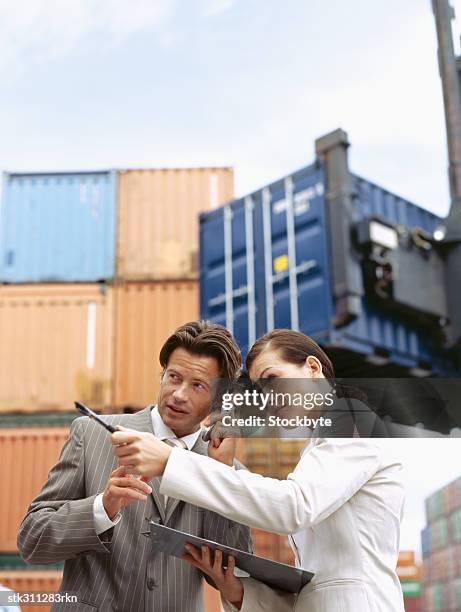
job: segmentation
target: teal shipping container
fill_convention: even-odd
[[[116,218],[116,173],[112,171],[88,172],[3,174],[2,203],[0,210],[0,282],[7,283],[83,282],[95,282],[113,279],[115,272]]]

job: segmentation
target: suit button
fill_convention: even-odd
[[[153,590],[155,588],[156,584],[154,580],[150,578],[147,581],[147,587],[149,590]]]

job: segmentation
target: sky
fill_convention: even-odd
[[[224,165],[234,166],[236,195],[243,195],[314,160],[314,139],[340,126],[349,133],[351,169],[359,174],[443,216],[449,207],[446,144],[442,96],[437,64],[435,27],[430,0],[345,1],[299,0],[139,0],[129,3],[119,0],[0,0],[0,130],[1,134],[0,171]],[[459,20],[454,29],[458,40],[461,27],[461,0],[456,0]]]
[[[449,207],[445,123],[437,62],[435,29],[430,0],[348,0],[285,0],[102,0],[0,0],[0,171],[77,170],[148,167],[233,166],[236,195],[241,196],[314,161],[314,140],[339,126],[349,134],[351,170],[444,217]],[[393,440],[406,465],[407,509],[402,532],[402,547],[419,549],[419,531],[424,524],[423,498],[459,474],[460,440]],[[454,25],[457,50],[461,23],[461,0],[454,1],[459,20]]]

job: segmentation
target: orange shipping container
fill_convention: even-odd
[[[399,553],[397,565],[400,566],[411,566],[415,565],[416,562],[415,553],[414,551],[400,551]]]
[[[31,501],[40,491],[52,466],[57,462],[62,447],[68,436],[68,428],[20,428],[16,429],[0,429],[0,464],[2,468],[2,501],[0,505],[0,552],[17,552],[16,539],[19,526]]]
[[[117,277],[124,280],[152,280],[197,277],[198,231],[198,214],[217,207],[233,198],[233,170],[229,168],[186,168],[182,169],[154,169],[121,171],[119,175],[118,196],[118,210]]]
[[[112,292],[97,284],[60,284],[38,285],[10,285],[0,287],[0,411],[68,411],[73,409],[73,401],[79,398],[93,407],[101,408],[110,404],[112,361]]]
[[[294,439],[280,439],[258,438],[251,439],[246,438],[240,440],[237,451],[237,457],[248,469],[263,475],[283,479],[294,469],[300,458],[301,451],[306,444],[306,440]]]
[[[403,566],[397,565],[397,574],[400,580],[405,581],[421,581],[421,569],[418,565],[410,566],[406,566],[408,565]]]
[[[159,388],[161,369],[159,362],[159,352],[167,337],[180,325],[198,317],[198,282],[192,281],[144,282],[132,282],[123,284],[115,289],[115,381],[114,406],[118,409],[129,407],[138,409],[156,401]]]
[[[253,529],[251,530],[255,554],[260,556],[290,565],[295,565],[295,557],[288,540],[287,536],[267,532],[257,529]]]
[[[17,593],[30,593],[34,592],[49,593],[54,593],[58,592],[62,578],[62,572],[58,571],[0,571],[0,583]],[[30,605],[20,604],[21,612],[47,612],[51,609],[51,605]]]

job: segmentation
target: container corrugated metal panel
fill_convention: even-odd
[[[0,411],[68,411],[73,409],[73,401],[78,398],[96,408],[102,408],[110,404],[110,384],[112,372],[112,290],[99,285],[72,284],[42,285],[0,286],[0,393]]]
[[[114,404],[117,408],[131,407],[140,408],[156,402],[161,372],[159,361],[159,352],[167,337],[179,326],[198,317],[198,284],[196,280],[184,281],[152,282],[132,282],[123,284],[115,289],[116,295],[115,307],[116,311],[115,383]]]
[[[405,597],[404,600],[404,604],[405,612],[423,612],[422,607],[422,598],[420,597]]]
[[[68,428],[48,428],[24,429],[0,429],[0,464],[2,468],[2,502],[0,506],[0,552],[12,552],[17,550],[16,539],[19,526],[31,501],[40,491],[52,466],[57,462],[61,450],[68,436]]]
[[[431,542],[430,535],[429,526],[426,526],[421,532],[421,545],[423,557],[429,556],[431,552]]]
[[[421,577],[421,569],[418,565],[410,566],[411,565],[403,566],[397,565],[397,575],[401,581],[413,581],[415,580],[420,581]]]
[[[175,278],[197,277],[198,241],[198,213],[212,209],[233,198],[233,172],[231,168],[187,168],[175,169],[127,170],[119,173],[119,206],[117,268],[118,277],[125,280],[153,280]]]
[[[58,571],[0,571],[0,583],[17,593],[40,592],[47,592],[54,593],[58,592],[61,584],[62,576],[62,572]],[[21,612],[49,612],[51,606],[43,606],[20,604]]]
[[[415,553],[414,551],[400,551],[399,553],[397,565],[402,567],[405,566],[411,566],[415,565],[416,562]]]
[[[289,544],[287,537],[276,534],[270,533],[256,529],[252,529],[251,532],[255,553],[259,556],[290,565],[295,566],[295,559],[294,554]]]
[[[330,232],[325,198],[326,180],[321,164],[316,163],[215,211],[201,214],[200,293],[202,317],[226,325],[234,334],[244,354],[255,339],[274,327],[297,328],[314,338],[332,352],[343,351],[347,358],[338,370],[339,375],[351,375],[352,361],[348,355],[359,354],[364,361],[379,351],[384,351],[393,365],[409,369],[418,367],[421,363],[431,364],[435,373],[453,375],[454,368],[451,360],[431,342],[425,330],[400,313],[389,313],[370,303],[365,296],[362,300],[362,313],[358,318],[340,329],[333,326],[334,302],[331,283],[330,243],[335,239]],[[438,217],[364,179],[353,176],[356,194],[354,204],[356,220],[377,214],[385,220],[412,228],[418,226],[431,233],[440,221]]]
[[[11,283],[50,282],[91,282],[113,278],[115,269],[116,193],[116,176],[114,172],[19,174],[4,174],[2,204],[0,223],[0,281]]]
[[[289,440],[262,438],[257,438],[251,439],[247,438],[241,440],[237,448],[237,457],[247,468],[251,470],[266,476],[282,479],[286,478],[290,472],[292,472],[299,460],[301,451],[307,441],[294,439]]]

